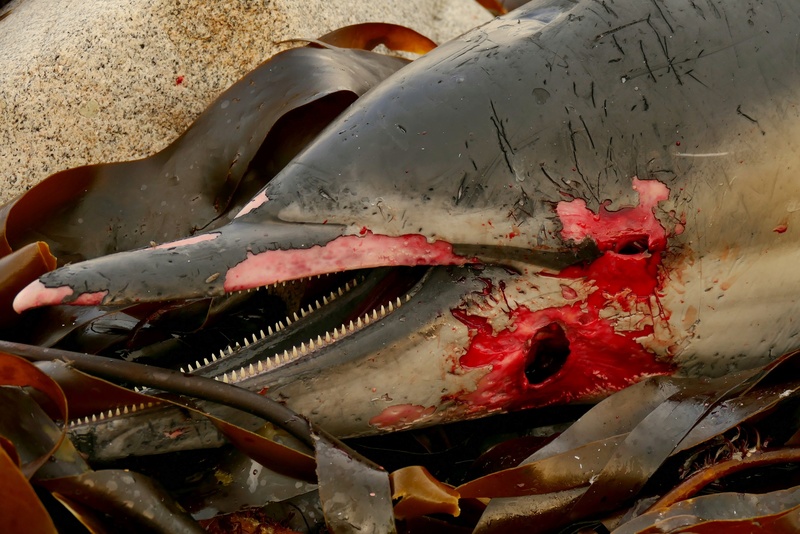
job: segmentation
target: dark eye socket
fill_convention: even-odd
[[[569,342],[563,328],[557,323],[551,323],[539,330],[533,337],[526,357],[525,376],[530,384],[540,384],[554,375],[562,368],[570,354]]]

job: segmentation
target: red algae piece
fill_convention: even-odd
[[[228,270],[223,287],[228,292],[258,287],[276,282],[339,271],[382,266],[457,265],[468,263],[469,259],[453,253],[451,244],[440,240],[430,244],[424,236],[415,234],[393,237],[367,232],[365,236],[341,236],[323,246],[314,246],[307,249],[279,250],[268,251],[257,254],[249,254],[245,260]]]
[[[404,428],[420,420],[431,416],[436,410],[436,406],[425,407],[425,406],[409,404],[401,404],[386,408],[378,415],[370,419],[369,424],[380,429],[391,430]]]
[[[216,239],[221,234],[217,233],[212,233],[208,234],[202,234],[195,236],[176,241],[160,244],[152,248],[156,249],[168,249],[185,246]]]

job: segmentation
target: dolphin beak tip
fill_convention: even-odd
[[[52,291],[45,287],[43,283],[37,279],[29,284],[17,294],[13,302],[13,308],[18,315],[29,309],[49,303],[53,300],[55,296]]]
[[[32,282],[20,291],[15,298],[13,302],[13,309],[19,314],[29,309],[44,306],[61,304],[67,297],[73,294],[73,289],[68,286],[64,286],[52,288],[47,286],[38,279]],[[85,296],[81,296],[82,304],[91,304],[86,300]],[[108,292],[102,292],[103,297]]]

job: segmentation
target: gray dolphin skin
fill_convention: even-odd
[[[362,435],[551,404],[594,400],[648,376],[660,374],[716,375],[761,364],[800,345],[798,324],[800,205],[800,73],[797,44],[800,33],[800,7],[794,1],[686,0],[534,1],[414,60],[355,102],[286,167],[226,226],[179,241],[66,266],[44,276],[17,295],[16,310],[57,303],[120,304],[210,296],[336,271],[390,267],[410,275],[408,287],[353,324],[305,335],[302,320],[294,324],[292,350],[263,343],[214,377],[270,394],[339,436]],[[82,429],[108,445],[111,420]],[[123,416],[158,419],[168,425],[165,408]]]

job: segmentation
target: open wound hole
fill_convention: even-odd
[[[614,252],[623,255],[634,255],[649,252],[649,240],[648,236],[644,235],[642,236],[629,236],[631,237],[621,239],[614,247]]]
[[[530,341],[530,346],[526,355],[524,372],[529,384],[540,384],[554,375],[562,368],[570,354],[569,342],[562,326],[557,323],[550,323],[539,330]]]

